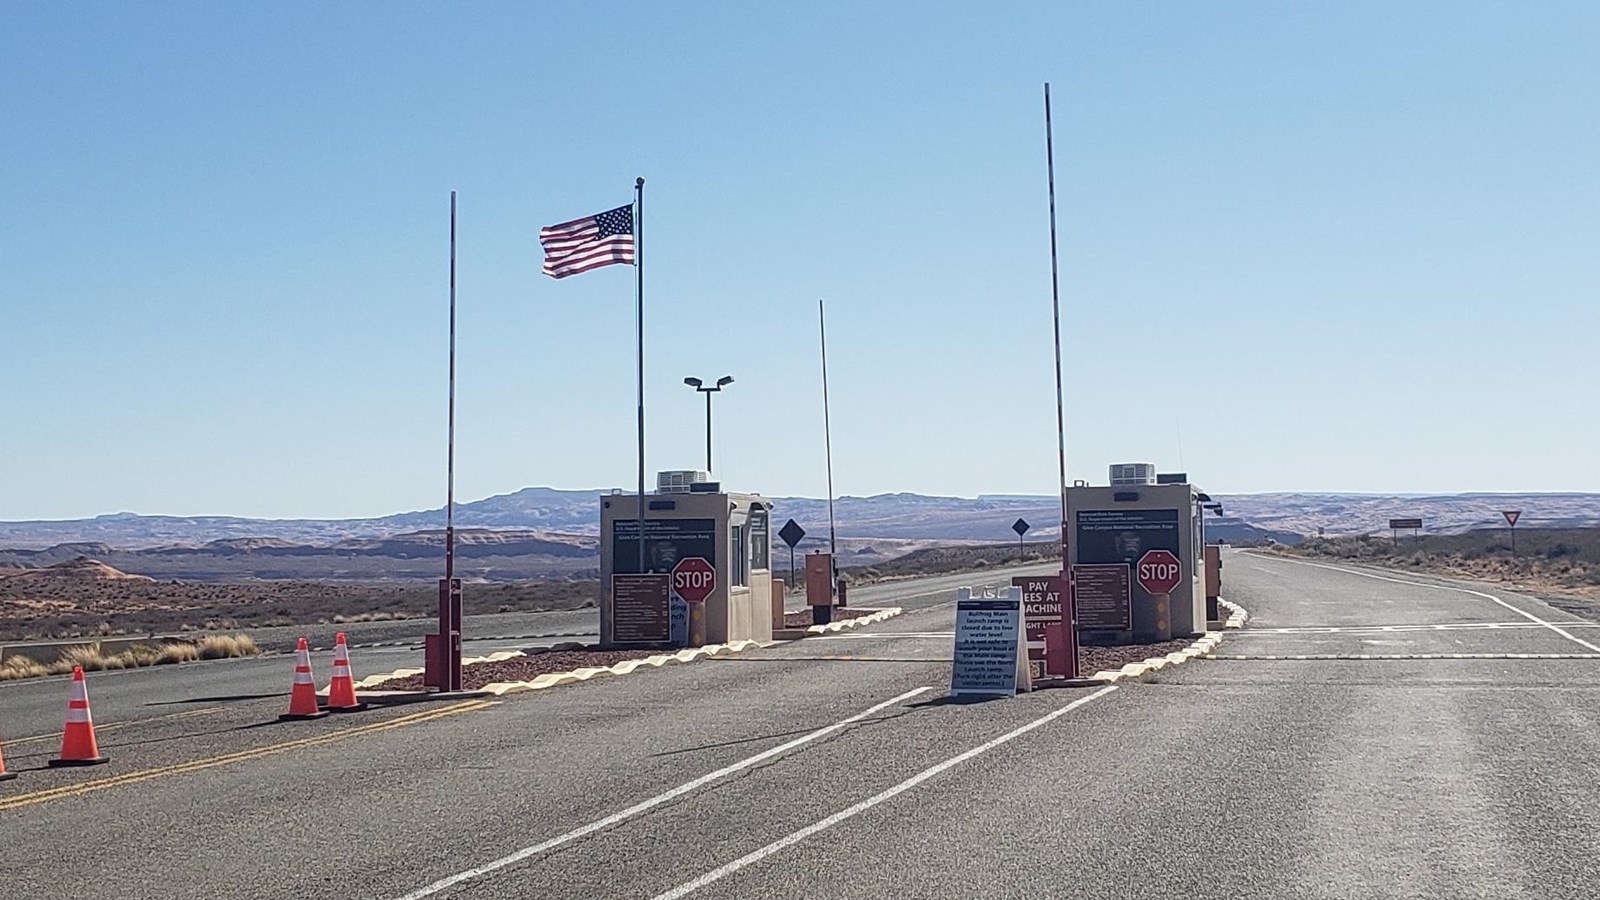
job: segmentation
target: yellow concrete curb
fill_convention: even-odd
[[[702,658],[734,653],[771,646],[776,643],[747,640],[681,650],[637,659],[624,660],[610,667],[586,667],[566,672],[542,674],[529,681],[491,683],[480,689],[498,696],[535,690],[582,681],[603,675],[626,675],[643,668],[658,668],[665,665],[688,663]],[[883,621],[903,613],[899,606],[879,609],[868,615],[807,628],[807,635],[835,632]],[[423,674],[423,668],[408,668],[367,677],[355,683],[356,690],[372,689],[387,681]],[[463,666],[484,662],[495,662],[525,656],[524,651],[501,651],[485,657],[463,659]]]
[[[492,683],[480,689],[497,695],[535,690],[582,681],[602,675],[625,675],[644,667],[655,668],[670,664],[691,662],[703,658],[770,646],[776,642],[763,642],[748,640],[680,650],[673,653],[653,655],[645,658],[624,660],[610,667],[584,667],[565,672],[541,674],[530,681]],[[376,675],[363,679],[355,685],[358,690],[373,688],[388,680],[410,677],[424,672],[423,668],[408,668],[389,673]],[[485,662],[496,662],[529,655],[521,651],[501,651],[488,656],[464,659],[463,666]]]
[[[1224,638],[1224,632],[1215,631],[1206,633],[1185,648],[1165,655],[1127,664],[1116,670],[1103,670],[1088,676],[1090,680],[1111,683],[1127,679],[1143,680],[1148,675],[1170,665],[1177,665],[1192,659],[1213,653]],[[1224,628],[1242,628],[1249,615],[1245,608],[1220,598],[1218,602],[1230,610],[1230,616]]]
[[[1230,610],[1230,615],[1223,627],[1230,629],[1242,628],[1248,620],[1250,614],[1241,606],[1218,596],[1218,604]]]
[[[865,616],[839,620],[825,625],[812,625],[805,629],[807,634],[822,634],[857,628],[885,620],[901,614],[904,610],[899,607],[887,607]]]
[[[481,689],[501,697],[506,694],[537,690],[606,675],[625,675],[645,667],[655,668],[671,664],[683,664],[707,657],[723,655],[771,646],[772,642],[747,640],[682,650],[669,654],[660,654],[640,659],[625,660],[609,667],[588,667],[562,673],[550,673],[538,676],[530,681],[490,683]]]
[[[356,690],[370,689],[386,681],[420,675],[426,671],[422,668],[405,668],[382,674],[372,675],[355,682],[354,686]],[[463,666],[477,663],[501,661],[526,655],[523,651],[500,651],[485,657],[464,658],[461,662]],[[320,694],[326,694],[328,690],[324,689]]]

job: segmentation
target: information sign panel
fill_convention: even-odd
[[[1000,595],[992,589],[976,596],[971,588],[961,588],[957,604],[951,694],[958,695],[1010,696],[1032,688],[1025,647],[1021,588],[1009,587]]]
[[[665,575],[618,574],[612,576],[612,642],[617,643],[667,643],[670,639],[670,626],[669,577]]]
[[[1059,576],[1018,576],[1013,578],[1013,586],[1021,588],[1030,672],[1033,679],[1071,677],[1069,658],[1070,649],[1064,615],[1064,597]]]
[[[1120,563],[1107,564],[1074,564],[1070,570],[1080,630],[1128,630],[1132,628],[1131,605],[1131,578],[1129,565]]]

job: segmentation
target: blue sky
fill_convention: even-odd
[[[1148,459],[1219,491],[1600,490],[1591,390],[1600,374],[1600,169],[1600,7],[1587,3],[1263,3],[809,4],[764,10],[753,4],[58,4],[10,2],[0,7],[0,301],[6,320],[0,519],[67,517],[109,512],[348,517],[439,505],[443,494],[448,191],[461,192],[458,496],[466,500],[527,486],[619,487],[634,483],[632,270],[617,266],[558,282],[539,275],[538,227],[628,202],[634,177],[645,176],[650,471],[702,463],[703,404],[681,378],[736,376],[716,407],[718,473],[729,486],[775,495],[824,493],[815,301],[828,299],[836,489],[841,493],[1051,493],[1056,472],[1041,82],[1054,84],[1070,477],[1103,480],[1107,462]]]

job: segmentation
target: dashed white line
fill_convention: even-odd
[[[1330,570],[1387,582],[1461,593],[1489,600],[1569,640],[1600,654],[1600,646],[1578,638],[1557,625],[1532,614],[1494,595],[1465,588],[1394,578],[1331,565],[1296,560],[1280,559],[1279,562]],[[1436,625],[1435,629],[1443,630],[1448,626]]]
[[[1116,690],[1116,685],[1109,685],[1093,693],[1082,697],[1038,719],[926,769],[898,784],[728,863],[656,896],[651,900],[677,900],[822,831],[834,826],[898,795],[954,767],[1003,745],[1029,732],[1046,725],[1089,702]]]

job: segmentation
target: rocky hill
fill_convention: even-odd
[[[353,520],[270,520],[242,518],[111,515],[82,520],[0,522],[0,553],[0,568],[34,569],[84,557],[161,579],[209,580],[258,579],[413,579],[438,577],[443,543],[443,511],[432,510]],[[1470,494],[1431,496],[1284,493],[1218,496],[1225,514],[1206,516],[1209,535],[1232,543],[1297,542],[1305,536],[1386,533],[1389,518],[1421,517],[1429,533],[1454,533],[1502,526],[1501,509],[1522,509],[1522,528],[1600,526],[1600,494]],[[458,554],[464,576],[501,580],[550,576],[587,576],[598,570],[597,524],[600,492],[529,488],[458,506]],[[1030,523],[1028,541],[1054,541],[1058,538],[1059,499],[1053,496],[993,495],[964,498],[897,493],[837,499],[834,509],[841,552],[888,558],[923,547],[976,542],[1013,543],[1012,523],[1020,517]],[[813,498],[774,498],[775,527],[792,517],[809,533],[799,552],[824,546],[828,535],[827,503]],[[775,547],[781,565],[785,548]]]

